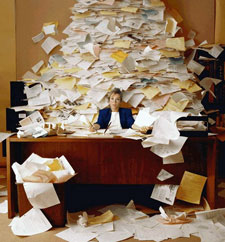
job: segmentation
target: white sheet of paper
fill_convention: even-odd
[[[222,81],[222,80],[209,77],[206,77],[204,78],[199,82],[200,84],[205,90],[209,91],[213,83],[216,85]]]
[[[190,70],[198,75],[200,75],[205,68],[206,67],[193,60],[191,60],[188,64],[187,66]]]
[[[146,139],[143,142],[142,140],[142,145],[144,148],[151,147],[155,145],[162,144],[168,145],[169,143],[169,139],[165,137],[161,137],[153,136],[154,137],[150,137]]]
[[[37,43],[43,39],[45,35],[44,34],[42,31],[41,33],[40,33],[37,35],[33,37],[32,36],[32,41],[35,43]]]
[[[52,25],[43,26],[43,30],[45,34],[46,35],[51,34],[55,34],[56,30],[55,32],[56,28],[56,25],[54,24],[50,24]]]
[[[215,45],[210,49],[209,54],[216,58],[225,50],[219,45]]]
[[[144,49],[143,54],[143,56],[147,59],[149,59],[155,61],[159,61],[161,57],[161,52],[157,51],[158,50],[153,50],[148,46]]]
[[[152,229],[142,226],[135,226],[135,232],[134,239],[141,240],[161,241],[162,241],[169,238],[168,237],[166,233],[162,228],[156,228],[158,227],[150,228]]]
[[[125,69],[126,72],[130,73],[134,71],[136,66],[136,63],[134,59],[130,56],[129,56],[123,61],[122,65],[123,69]]]
[[[195,46],[195,42],[194,39],[190,39],[186,41],[185,42],[185,47],[188,48]]]
[[[138,29],[136,30],[140,29],[140,28],[144,22],[142,19],[134,18],[133,19],[129,19],[122,23],[120,24],[123,26],[129,27],[134,29]]]
[[[161,181],[167,180],[168,179],[174,176],[174,175],[163,169],[161,169],[161,170],[157,176],[157,179]]]
[[[37,80],[40,78],[38,77],[40,76],[36,75],[30,71],[28,71],[21,77],[24,79]]]
[[[78,67],[79,67],[85,70],[88,70],[94,62],[95,61],[90,61],[92,62],[84,60],[78,63]]]
[[[106,96],[107,92],[108,91],[100,90],[96,89],[96,90],[94,89],[90,89],[92,90],[88,91],[87,95],[93,100],[96,100],[94,101],[99,102]]]
[[[157,118],[149,114],[148,110],[149,110],[147,107],[146,109],[140,110],[135,120],[134,124],[140,127],[147,126],[151,126]]]
[[[28,99],[28,106],[33,106],[46,105],[50,105],[51,101],[50,99],[49,92],[48,90],[44,90],[44,91],[40,93],[41,94],[37,96],[32,98]]]
[[[180,151],[187,139],[187,137],[180,136],[178,139],[174,140],[170,140],[170,141],[168,145],[160,144],[156,145],[152,147],[151,146],[151,151],[155,154],[163,158],[176,154]]]
[[[180,134],[175,124],[166,118],[162,116],[163,117],[158,118],[154,123],[152,133],[153,136],[159,138],[174,139],[178,139],[180,135]]]
[[[129,103],[134,107],[136,108],[141,102],[144,98],[145,96],[145,95],[137,93],[138,94],[134,94],[129,100]]]
[[[124,79],[120,80],[117,80],[113,81],[114,87],[120,88],[121,89],[125,91],[134,83],[138,80],[135,79]]]
[[[103,19],[103,21],[102,21],[97,25],[95,29],[98,30],[98,31],[108,35],[113,35],[117,34],[117,32],[121,29],[117,26],[116,26],[114,21],[107,19]]]
[[[28,99],[34,97],[38,95],[42,92],[42,88],[41,84],[38,84],[32,87],[25,86],[24,91],[24,92],[26,95]]]
[[[16,235],[21,236],[30,236],[36,234],[38,234],[44,232],[48,230],[52,227],[51,225],[40,209],[35,209],[33,208],[30,210],[20,218],[15,218],[12,220],[17,219],[13,223],[11,227],[12,232]]]
[[[19,122],[21,126],[23,126],[30,125],[36,123],[34,124],[44,125],[45,122],[42,116],[39,111],[36,111],[32,113],[24,119],[23,119]]]
[[[163,185],[155,184],[155,185],[152,192],[151,197],[152,198],[154,199],[170,205],[173,205],[175,200],[176,195],[179,185]]]
[[[39,78],[38,79],[39,82],[47,82],[51,80],[56,74],[55,72],[47,72],[45,73]],[[48,88],[47,86],[46,88]]]
[[[129,232],[121,231],[114,231],[110,232],[106,232],[96,237],[97,238],[99,242],[106,242],[104,241],[111,242],[115,242],[127,239],[133,236],[133,234]]]
[[[52,183],[37,183],[25,182],[24,184],[23,182],[24,189],[26,193],[28,199],[31,204],[34,208],[38,208],[42,209],[46,208],[59,204],[60,202],[54,187]]]
[[[158,85],[158,87],[162,95],[171,93],[176,92],[180,90],[181,90],[177,85],[169,84],[162,84]]]
[[[64,240],[70,241],[83,242],[87,242],[95,238],[97,235],[96,233],[88,232],[83,233],[85,232],[73,232],[72,228],[68,228],[70,229],[67,229],[61,232],[56,234],[56,236]]]
[[[43,66],[44,62],[42,59],[41,61],[40,61],[32,67],[33,72],[36,73],[39,71],[42,66]]]
[[[55,39],[51,37],[48,37],[42,44],[41,46],[42,48],[46,53],[47,54],[49,54],[54,48],[60,44],[60,42]]]
[[[225,208],[218,208],[220,209],[215,209],[207,211],[195,212],[196,218],[200,220],[204,220],[213,219],[213,218],[218,216],[222,214],[223,215],[225,215]]]
[[[179,152],[176,154],[163,158],[163,164],[173,164],[180,163],[184,163],[184,158],[181,150],[180,152]]]
[[[0,142],[4,141],[5,140],[9,137],[13,135],[14,134],[16,133],[10,133],[0,132]]]
[[[6,199],[4,202],[0,203],[0,213],[7,213],[8,211],[8,202]]]

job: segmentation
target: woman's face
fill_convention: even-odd
[[[109,102],[110,107],[113,112],[117,112],[119,110],[120,102],[121,102],[120,95],[118,94],[112,93],[110,97]]]

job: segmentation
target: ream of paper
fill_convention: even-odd
[[[11,229],[14,235],[21,236],[29,236],[41,233],[46,231],[53,227],[52,226],[46,218],[40,209],[31,208],[33,209],[29,210],[26,214],[25,213],[22,217],[18,218],[17,217],[13,219],[13,223],[11,227]]]
[[[175,200],[176,195],[178,187],[180,186],[176,185],[163,185],[155,184],[155,185],[152,192],[151,197],[151,198],[162,202],[171,205],[173,205]]]
[[[204,187],[207,177],[206,177],[196,174],[186,171],[185,172],[182,178],[177,194],[177,199],[178,199],[191,203],[196,204],[200,204],[200,202],[202,191]]]
[[[42,209],[50,207],[56,205],[60,203],[59,199],[52,183],[37,183],[25,182],[24,184],[23,182],[24,189],[26,193],[27,197],[33,208],[38,208]]]

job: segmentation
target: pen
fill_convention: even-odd
[[[104,132],[104,135],[109,128],[111,124],[111,122],[109,122]]]
[[[88,120],[89,124],[95,131],[96,133],[97,131],[92,123]]]

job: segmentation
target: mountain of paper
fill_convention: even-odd
[[[134,115],[144,108],[148,108],[150,114],[155,111],[170,111],[187,112],[197,115],[204,109],[201,103],[201,88],[192,69],[197,69],[192,62],[189,68],[185,61],[184,52],[192,39],[185,42],[184,37],[174,37],[179,29],[177,20],[167,10],[163,2],[158,0],[128,1],[98,0],[77,0],[72,9],[71,22],[62,33],[69,35],[60,42],[49,36],[42,42],[42,47],[48,55],[57,45],[61,46],[60,53],[50,55],[47,67],[42,60],[31,69],[37,74],[29,72],[24,76],[24,80],[28,79],[37,84],[24,88],[28,98],[28,105],[33,107],[44,107],[43,115],[46,122],[61,123],[71,123],[81,119],[83,115],[91,122],[95,121],[99,109],[107,107],[108,103],[107,92],[116,87],[124,91],[122,106],[131,107]],[[55,30],[50,24],[51,31]]]

